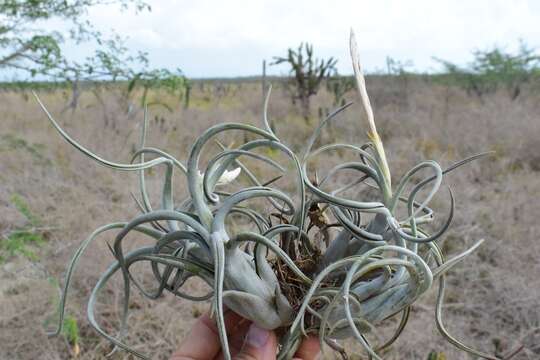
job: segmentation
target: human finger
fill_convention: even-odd
[[[276,354],[278,341],[274,332],[269,330],[263,329],[252,323],[246,335],[244,344],[241,351],[233,358],[236,360],[276,360]]]
[[[320,346],[319,339],[313,336],[309,336],[303,340],[295,354],[293,359],[313,360],[319,357],[320,351]]]
[[[207,313],[200,317],[193,326],[190,332],[183,341],[179,348],[173,354],[170,360],[205,360],[212,359],[217,355],[221,348],[218,329],[215,320],[211,318],[209,314]],[[242,318],[241,316],[229,310],[225,315],[225,324],[227,329],[235,327]]]

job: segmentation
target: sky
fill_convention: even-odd
[[[411,61],[416,71],[436,71],[439,67],[433,56],[461,64],[470,62],[473,50],[501,46],[511,51],[516,49],[520,38],[532,47],[540,48],[540,1],[536,0],[369,0],[220,0],[147,0],[152,8],[151,12],[122,11],[113,6],[95,8],[90,11],[89,19],[97,28],[105,33],[111,29],[128,38],[129,49],[147,51],[152,64],[157,67],[180,68],[189,77],[227,77],[257,75],[261,73],[262,60],[271,61],[273,56],[286,54],[287,49],[305,41],[312,43],[316,55],[326,58],[332,56],[338,59],[338,71],[342,74],[352,73],[348,52],[348,39],[350,28],[355,30],[362,64],[367,71],[385,69],[387,56],[403,61]],[[70,47],[66,50],[73,58],[90,49]],[[286,74],[287,67],[273,67],[269,69],[269,74]]]

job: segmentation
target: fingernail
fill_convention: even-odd
[[[245,342],[249,345],[256,348],[260,348],[264,346],[267,342],[270,335],[270,333],[268,330],[262,329],[257,326],[253,323],[250,326],[250,327],[246,336]]]

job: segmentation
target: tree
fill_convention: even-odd
[[[460,66],[450,62],[436,58],[435,60],[441,63],[447,76],[444,78],[447,82],[461,86],[469,93],[474,93],[481,99],[486,94],[495,92],[501,87],[506,89],[512,101],[520,95],[523,85],[540,76],[540,55],[536,54],[535,50],[528,47],[524,42],[521,42],[517,53],[510,53],[498,47],[494,47],[489,50],[478,50],[473,52],[474,60],[466,66]]]
[[[291,85],[293,85],[294,91],[292,95],[293,103],[298,99],[300,102],[303,118],[308,121],[310,117],[310,98],[317,93],[321,85],[322,81],[328,78],[337,71],[335,67],[337,60],[331,57],[328,60],[315,58],[313,51],[313,46],[307,43],[301,43],[296,51],[289,47],[287,57],[274,57],[273,65],[284,63],[288,63],[291,67],[290,73],[292,76],[291,81]]]
[[[64,110],[76,108],[81,94],[80,83],[106,84],[102,81],[114,82],[120,80],[128,81],[126,97],[137,87],[143,87],[142,103],[146,102],[147,93],[150,88],[162,87],[167,91],[182,97],[186,92],[188,81],[181,71],[172,72],[166,69],[151,69],[146,52],[138,52],[133,55],[125,45],[125,39],[117,35],[106,37],[92,26],[85,16],[90,8],[101,5],[118,6],[123,10],[133,8],[137,11],[151,10],[149,5],[142,0],[0,0],[0,71],[10,69],[29,74],[33,78],[37,76],[49,80],[69,83],[72,88],[72,97]],[[74,61],[67,58],[62,51],[62,47],[68,40],[79,44],[86,42],[96,43],[97,48],[93,54],[80,61]],[[68,36],[62,35],[59,31],[51,30],[42,24],[54,19],[61,20],[69,27]],[[99,97],[99,91],[93,91],[95,96]]]
[[[108,40],[87,21],[85,17],[91,7],[101,5],[119,5],[123,10],[133,5],[137,11],[150,10],[149,5],[140,0],[3,0],[0,3],[0,70],[13,69],[29,73],[32,77],[39,75],[55,79],[66,79],[80,77],[82,73],[87,73],[94,77],[98,76],[115,78],[118,74],[120,67],[127,62],[136,62],[142,60],[143,54],[138,54],[136,58],[126,56],[127,50],[122,43],[122,39],[117,36]],[[82,64],[70,63],[65,57],[60,46],[68,40],[78,43],[94,41],[99,45],[98,50]],[[52,30],[43,24],[56,19],[68,24],[68,36],[64,35],[57,30]]]
[[[148,101],[148,94],[149,90],[159,88],[163,89],[172,95],[177,97],[179,101],[183,100],[185,109],[189,106],[189,97],[191,89],[191,82],[185,77],[180,69],[177,69],[176,72],[172,72],[166,69],[156,69],[137,73],[133,76],[128,85],[128,94],[130,93],[138,86],[142,87],[143,90],[141,98],[141,103],[151,105]],[[163,106],[172,111],[165,103],[157,103]]]

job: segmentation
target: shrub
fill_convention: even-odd
[[[519,49],[515,54],[507,52],[497,46],[489,50],[478,50],[473,52],[474,60],[465,67],[461,67],[448,61],[435,58],[438,62],[442,64],[445,75],[439,78],[440,81],[450,84],[457,85],[465,89],[469,94],[472,93],[481,98],[486,94],[495,92],[500,88],[505,88],[512,100],[516,99],[520,94],[524,85],[538,79],[540,72],[540,56],[536,54],[535,50],[528,47],[525,43],[521,42]]]

